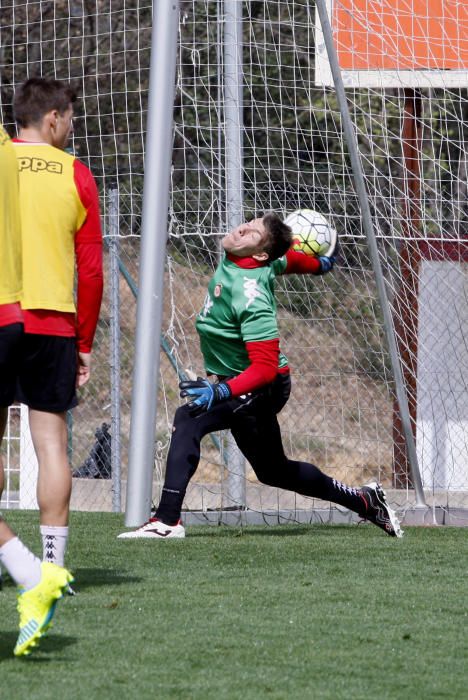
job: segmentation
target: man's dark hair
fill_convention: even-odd
[[[18,126],[25,128],[39,123],[47,112],[56,110],[61,114],[65,113],[71,104],[77,100],[77,94],[73,87],[69,84],[58,80],[38,77],[34,77],[22,83],[16,91],[14,96],[13,105],[15,119]]]
[[[264,247],[264,251],[269,254],[269,260],[273,261],[285,254],[292,244],[292,232],[290,227],[283,221],[281,217],[271,212],[264,215],[263,219],[263,223],[268,234],[267,242]]]

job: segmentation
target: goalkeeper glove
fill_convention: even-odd
[[[227,384],[223,382],[217,383],[210,383],[207,379],[199,378],[195,381],[183,381],[179,383],[180,392],[180,396],[190,400],[189,409],[192,414],[196,415],[209,410],[216,404],[230,399],[232,394],[231,390]]]
[[[331,271],[332,270],[336,260],[335,256],[330,257],[324,256],[319,256],[318,259],[320,263],[320,270],[318,274],[322,275]]]

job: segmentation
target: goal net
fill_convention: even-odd
[[[288,276],[277,281],[282,349],[290,360],[294,393],[280,417],[286,451],[292,458],[310,461],[340,480],[356,486],[374,477],[382,482],[402,508],[415,501],[378,295],[336,99],[312,3],[302,0],[269,1],[242,4],[242,46],[241,84],[243,215],[248,216],[271,209],[284,214],[303,206],[322,212],[339,232],[340,259],[333,274],[318,278]],[[339,60],[353,47],[355,56],[389,55],[388,43],[369,48],[366,32],[375,35],[374,14],[364,24],[362,11],[382,7],[391,15],[395,8],[415,21],[395,24],[392,41],[406,58],[404,67],[385,63],[342,66],[364,173],[400,357],[421,476],[429,503],[445,507],[462,505],[468,488],[467,295],[467,169],[468,107],[466,69],[467,18],[459,8],[458,32],[439,32],[426,44],[419,39],[438,24],[429,21],[427,1],[376,2],[340,2],[329,6]],[[125,489],[132,371],[151,28],[151,2],[140,1],[131,9],[122,1],[78,0],[65,2],[4,3],[0,19],[2,121],[12,128],[11,100],[14,87],[29,75],[46,74],[77,82],[82,93],[74,128],[73,149],[91,167],[100,185],[106,241],[113,243],[107,255],[106,296],[98,330],[92,379],[70,424],[70,455],[75,471],[89,461],[100,425],[112,425],[112,478],[91,478],[82,471],[74,480],[74,508],[116,509],[115,488]],[[219,242],[228,218],[226,187],[225,39],[225,2],[181,1],[171,196],[155,462],[154,497],[159,497],[174,410],[179,405],[177,372],[187,368],[203,372],[194,323],[219,254]],[[232,471],[239,472],[239,459],[225,434],[204,439],[201,464],[188,491],[185,506],[195,521],[226,519],[226,508],[246,508],[253,522],[304,521],[333,516],[327,504],[262,486],[246,463],[242,501],[234,501],[229,487]],[[445,19],[447,10],[460,4],[435,2],[430,16]],[[427,46],[437,46],[436,60],[426,66]],[[408,24],[418,28],[417,41],[407,35]],[[344,35],[336,30],[343,17],[349,18]],[[463,58],[461,66],[450,63],[455,52]],[[416,82],[416,71],[424,73],[426,82]]]

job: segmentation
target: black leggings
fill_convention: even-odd
[[[173,524],[179,519],[183,501],[188,484],[199,464],[201,439],[206,435],[219,430],[230,429],[239,448],[251,465],[259,481],[267,485],[338,503],[358,512],[362,510],[363,502],[357,491],[327,476],[312,464],[288,459],[285,455],[277,416],[288,400],[291,388],[290,375],[278,375],[272,384],[244,397],[238,397],[219,404],[213,409],[196,417],[191,416],[187,404],[177,409],[174,420],[172,438],[167,461],[165,480],[161,500],[155,515],[166,523]]]

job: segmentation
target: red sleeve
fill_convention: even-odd
[[[88,168],[81,161],[75,160],[74,165],[74,179],[81,201],[87,212],[86,220],[75,236],[75,253],[77,272],[77,315],[76,322],[78,351],[83,352],[91,352],[95,332],[99,316],[103,287],[102,244],[102,236],[100,218],[98,190],[94,179]]]
[[[233,396],[239,396],[272,382],[275,378],[278,372],[279,344],[279,338],[271,340],[257,341],[246,342],[246,346],[247,352],[251,363],[248,368],[235,378],[226,382],[230,388]]]
[[[317,257],[308,255],[301,252],[289,249],[286,256],[287,265],[284,274],[319,274],[321,269],[320,261]]]

